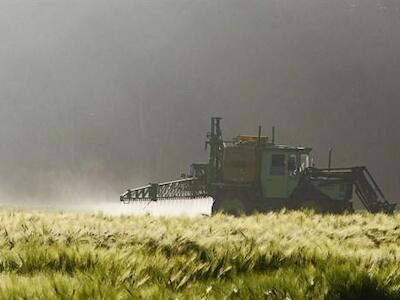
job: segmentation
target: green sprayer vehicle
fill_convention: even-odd
[[[318,168],[312,165],[310,155],[312,148],[275,144],[275,129],[273,127],[271,139],[261,135],[261,126],[257,135],[240,135],[230,141],[224,141],[222,137],[221,125],[221,118],[211,118],[211,130],[207,135],[206,145],[209,149],[209,162],[191,165],[189,174],[183,174],[181,179],[160,183],[151,183],[142,187],[130,189],[120,196],[120,200],[125,203],[129,203],[133,201],[149,201],[181,199],[191,199],[209,197],[214,199],[212,213],[221,211],[236,215],[241,213],[264,212],[285,208],[290,209],[313,208],[316,212],[327,213],[341,213],[353,211],[353,194],[355,193],[368,211],[374,213],[380,212],[393,213],[395,206],[387,201],[378,185],[366,167],[332,168]]]

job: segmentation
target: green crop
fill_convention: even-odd
[[[100,214],[83,214],[15,211],[5,210],[0,213],[0,299],[400,299],[400,215],[367,214],[339,215],[318,215],[310,211],[270,213],[236,218],[223,215],[196,218],[172,217],[132,216],[111,217]]]

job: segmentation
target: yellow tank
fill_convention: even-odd
[[[228,146],[224,148],[223,163],[223,181],[233,183],[250,183],[255,181],[256,175],[256,154],[254,145],[234,145],[232,146]]]
[[[258,136],[252,135],[238,135],[235,139],[235,144],[238,145],[256,145],[258,140]],[[261,144],[265,145],[268,141],[268,137],[264,136],[261,136],[260,139]]]

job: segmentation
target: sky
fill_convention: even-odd
[[[123,190],[153,181],[177,178],[194,162],[206,161],[208,155],[204,150],[205,133],[209,130],[209,117],[223,116],[223,132],[226,140],[238,134],[256,134],[258,125],[262,125],[267,135],[273,125],[277,127],[277,142],[312,147],[317,166],[326,167],[329,149],[333,148],[333,167],[367,165],[390,201],[400,201],[400,131],[400,2],[393,0],[171,0],[120,0],[116,1],[90,0],[0,0],[0,197],[6,201],[71,202],[102,199],[117,201]]]

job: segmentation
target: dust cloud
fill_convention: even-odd
[[[3,0],[0,5],[0,195],[3,203],[52,206],[114,202],[119,204],[119,194],[128,188],[154,181],[177,178],[193,162],[205,161],[204,140],[211,116],[222,116],[224,135],[227,139],[239,133],[256,133],[258,124],[263,124],[265,132],[273,125],[277,126],[277,142],[313,147],[316,165],[326,167],[329,148],[334,147],[333,166],[367,165],[391,202],[399,200],[400,162],[399,104],[400,94],[400,2],[391,0],[288,0],[248,1],[230,0],[178,1],[128,0],[115,1],[93,0],[25,1]]]

